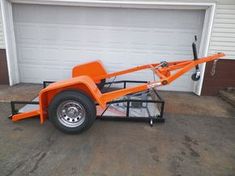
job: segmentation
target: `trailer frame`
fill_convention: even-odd
[[[107,102],[107,106],[99,116],[98,114],[96,119],[102,120],[121,121],[126,121],[145,122],[149,122],[150,126],[151,126],[155,123],[163,123],[165,122],[164,113],[164,108],[165,102],[163,99],[155,89],[152,89],[152,93],[154,94],[154,99],[150,100],[134,99],[123,99]],[[152,103],[156,105],[156,108],[160,109],[159,110],[159,114],[158,114],[151,116],[150,114],[147,116],[140,116],[136,117],[130,115],[130,106],[132,102],[139,103]],[[108,110],[110,104],[111,105],[116,103],[125,103],[127,104],[125,116],[104,115],[107,110]],[[11,101],[11,109],[12,115],[19,114],[19,110],[15,107],[18,105],[39,105],[39,101]],[[126,80],[119,80],[121,81],[116,81],[104,82],[106,83],[104,84],[109,86],[115,84],[123,84],[123,88],[127,88],[127,84],[133,84],[147,83],[147,81]],[[45,88],[49,85],[55,82],[56,81],[43,81],[43,88]],[[142,92],[145,93],[149,93],[149,90]],[[95,105],[98,106],[98,104]]]

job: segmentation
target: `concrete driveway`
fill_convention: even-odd
[[[201,176],[209,175],[214,176],[235,176],[235,126],[234,109],[222,101],[218,100],[219,108],[223,103],[222,110],[205,114],[200,109],[197,115],[195,107],[198,101],[204,102],[205,112],[207,107],[211,111],[208,98],[202,98],[199,100],[198,97],[187,93],[163,93],[168,100],[165,117],[167,121],[163,124],[157,124],[152,127],[145,123],[121,122],[96,121],[91,129],[79,135],[67,135],[60,132],[48,121],[43,125],[39,125],[39,119],[35,118],[15,123],[11,122],[7,117],[10,113],[10,108],[9,103],[5,102],[0,103],[0,176],[42,175],[75,176],[108,176],[112,175],[117,176],[139,176],[152,175],[186,176],[190,175]],[[178,96],[179,102],[181,97],[192,97],[184,104],[190,104],[191,108],[185,106],[185,111],[174,110],[178,101],[169,101],[173,94]],[[175,103],[174,107],[171,103]],[[191,99],[198,99],[194,101]]]

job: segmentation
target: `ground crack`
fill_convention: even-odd
[[[47,153],[43,152],[41,152],[41,154],[40,152],[38,156],[40,157],[37,158],[35,163],[33,167],[29,172],[29,173],[33,173],[38,167],[38,166],[41,161],[41,159],[42,161],[44,157],[45,158]]]
[[[200,155],[197,151],[193,149],[192,145],[198,145],[197,141],[192,139],[188,136],[185,136],[185,142],[183,142],[183,143],[190,152],[191,156],[196,157],[200,157]]]
[[[35,152],[30,156],[18,162],[15,167],[11,170],[10,171],[6,176],[10,176],[14,174],[16,172],[28,172],[26,173],[31,174],[36,170],[37,170],[41,161],[46,157],[47,153],[47,152],[44,151],[48,151],[50,147],[55,141],[57,138],[53,135],[55,134],[55,130],[54,129],[48,137],[47,136],[46,142],[46,144],[44,140],[43,144],[36,146],[38,147],[34,150],[39,150],[39,152]]]
[[[21,161],[17,164],[15,168],[10,171],[6,176],[10,176],[13,175],[17,170],[18,172],[20,168],[23,169],[21,168],[25,169],[25,167],[28,168],[26,167],[30,167],[31,164],[34,163],[32,169],[29,169],[31,170],[27,173],[32,173],[38,168],[39,164],[43,158],[45,158],[47,154],[46,152],[39,152],[37,153],[31,157],[27,159]]]
[[[25,163],[22,161],[18,163],[15,168],[10,171],[6,176],[10,176],[11,175]]]

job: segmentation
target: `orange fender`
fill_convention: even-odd
[[[54,97],[55,96],[60,92],[66,90],[72,89],[73,90],[77,90],[81,91],[85,93],[89,96],[102,107],[104,107],[106,106],[105,102],[101,100],[101,97],[102,95],[100,91],[92,79],[88,76],[84,76],[86,75],[72,78],[62,81],[56,82],[51,84],[47,87],[41,90],[39,94],[39,106],[40,118],[40,122],[43,123],[47,117],[47,110],[50,103]]]

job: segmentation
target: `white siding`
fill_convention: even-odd
[[[3,26],[2,22],[2,18],[1,7],[0,9],[0,49],[5,49],[4,37]]]
[[[209,53],[222,52],[226,53],[226,59],[235,59],[235,1],[225,2],[222,0],[220,0],[218,4],[217,5],[213,28],[212,33],[209,50]]]

